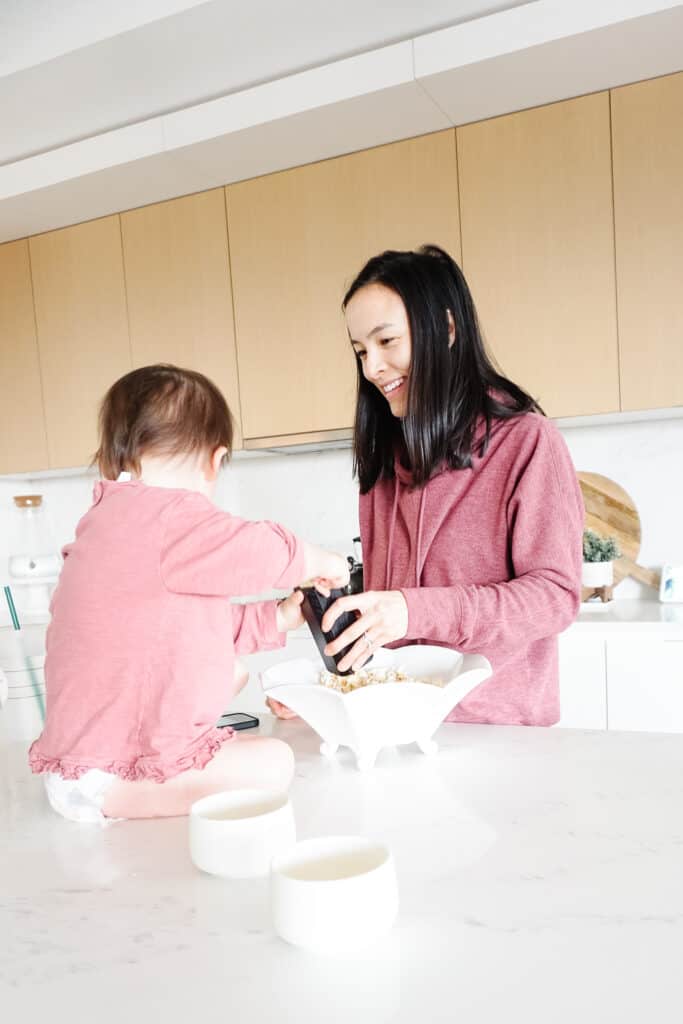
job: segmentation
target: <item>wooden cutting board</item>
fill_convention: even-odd
[[[633,500],[621,486],[607,477],[595,473],[579,472],[578,477],[586,509],[585,527],[593,530],[601,537],[615,536],[623,556],[614,562],[614,581],[615,585],[627,576],[631,576],[648,585],[659,587],[660,574],[637,564],[641,540],[641,526],[639,516]]]

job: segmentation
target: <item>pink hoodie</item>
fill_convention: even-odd
[[[581,550],[584,510],[574,467],[561,435],[550,421],[538,414],[528,414],[494,424],[489,448],[483,458],[475,456],[470,469],[442,471],[419,490],[411,490],[411,475],[397,461],[395,479],[379,481],[359,502],[365,590],[402,590],[408,606],[409,626],[403,643],[425,642],[483,654],[490,660],[495,674],[464,699],[449,716],[451,721],[502,724],[553,725],[560,717],[557,637],[576,617],[580,598]]]

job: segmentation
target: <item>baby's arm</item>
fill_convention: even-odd
[[[323,586],[336,587],[345,585],[349,577],[348,565],[343,557],[301,541],[281,525],[267,521],[251,522],[234,517],[216,508],[200,494],[189,494],[170,504],[165,515],[164,534],[161,555],[161,576],[167,588],[176,593],[217,596],[231,596],[260,593],[271,588],[288,588],[306,582],[320,582]]]
[[[266,601],[232,605],[233,638],[235,653],[240,654],[249,654],[261,650],[269,650],[284,646],[286,632],[298,628],[304,621],[300,609],[303,598],[301,590],[297,590],[281,601]]]
[[[236,654],[247,654],[262,650],[269,650],[284,646],[285,640],[284,633],[298,628],[304,621],[300,608],[303,598],[301,590],[296,590],[281,602],[269,601],[232,605],[233,638]],[[305,574],[309,577],[306,584],[315,584],[322,589],[343,586],[349,581],[349,565],[343,557],[304,542],[303,546]]]
[[[276,600],[241,604],[231,604],[233,641],[236,655],[244,655],[254,653],[260,650],[272,650],[284,646],[285,638],[279,627],[277,616],[278,609]]]

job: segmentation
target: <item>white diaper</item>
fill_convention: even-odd
[[[119,819],[106,818],[102,812],[102,807],[107,790],[118,777],[113,774],[97,769],[90,769],[77,779],[65,779],[57,773],[45,773],[43,777],[50,806],[59,814],[72,821],[105,824]]]

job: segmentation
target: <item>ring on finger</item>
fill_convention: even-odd
[[[372,649],[372,642],[368,635],[365,631],[362,636],[362,640],[363,640],[368,651]]]

